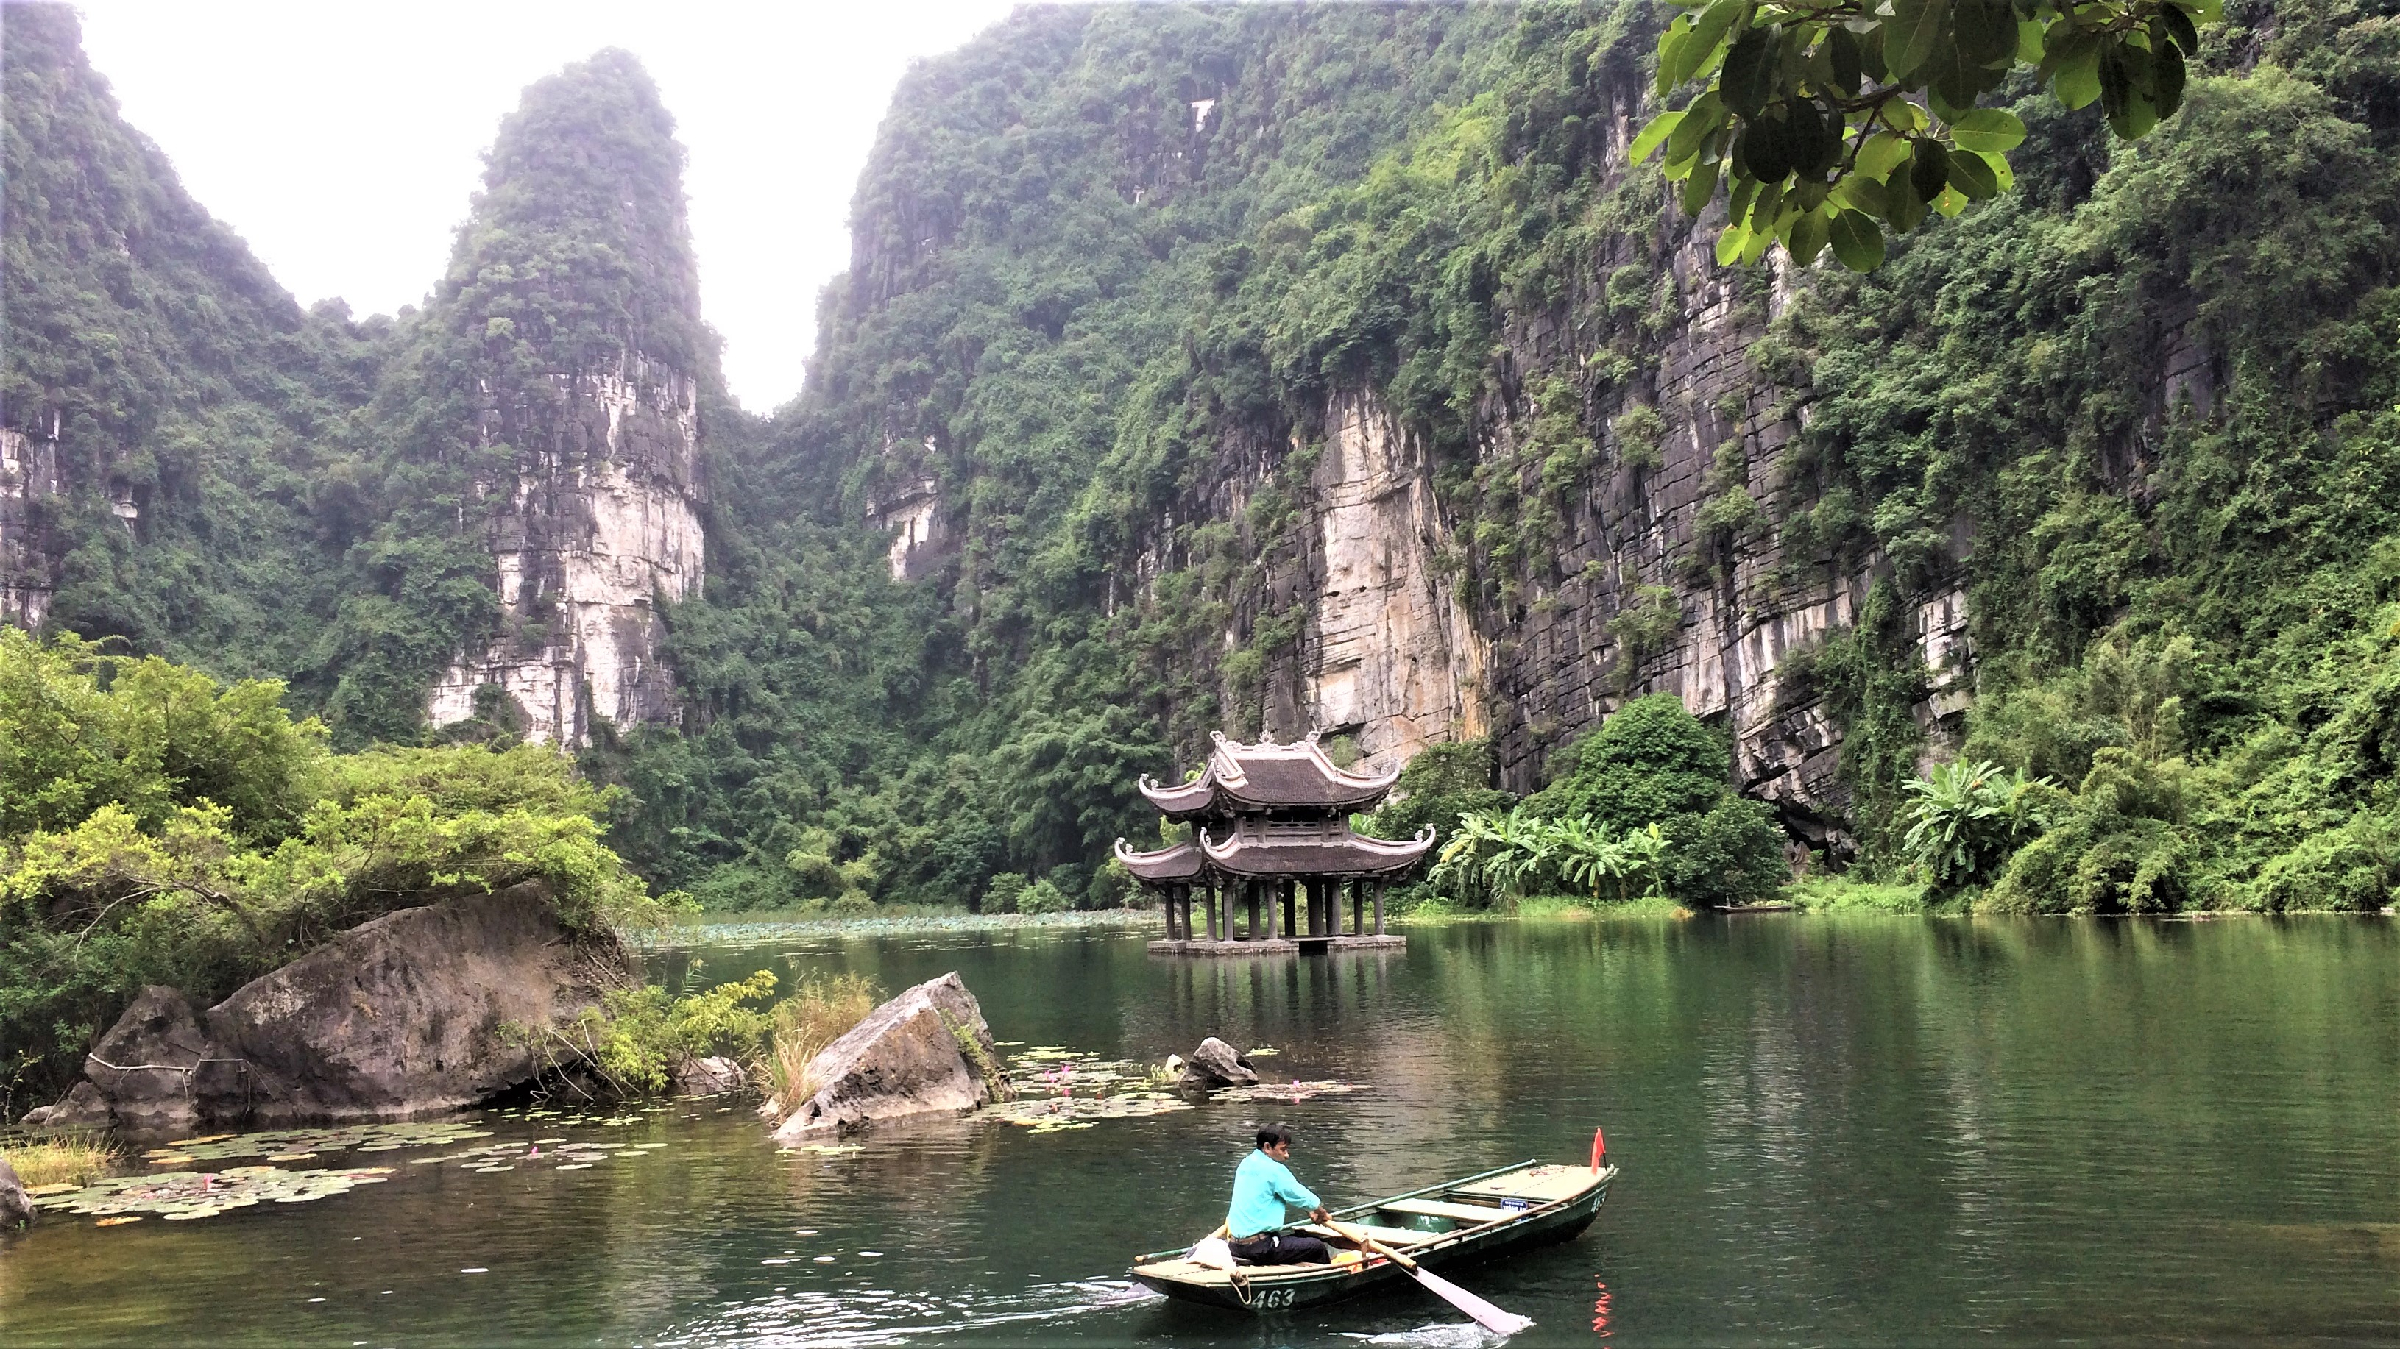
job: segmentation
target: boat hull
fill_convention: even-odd
[[[1277,1313],[1322,1305],[1414,1282],[1406,1270],[1390,1260],[1371,1255],[1364,1263],[1344,1266],[1286,1266],[1244,1267],[1231,1275],[1193,1276],[1159,1268],[1148,1256],[1130,1272],[1138,1282],[1179,1302],[1255,1314]],[[1472,1268],[1534,1248],[1575,1239],[1595,1221],[1616,1169],[1610,1166],[1577,1193],[1526,1210],[1511,1218],[1453,1232],[1430,1234],[1405,1252],[1423,1267],[1438,1273]],[[1378,1204],[1345,1211],[1345,1215],[1378,1210]]]

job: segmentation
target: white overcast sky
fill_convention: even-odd
[[[764,413],[796,394],[812,343],[816,293],[848,263],[847,213],[854,185],[896,82],[912,61],[951,50],[1010,11],[1006,0],[880,0],[876,3],[782,4],[404,0],[389,3],[87,0],[80,4],[89,58],[111,84],[128,120],[164,148],[191,194],[239,233],[303,304],[338,295],[361,317],[421,302],[441,272],[499,122],[531,81],[607,46],[635,52],[658,84],[689,156],[686,180],[706,318],[724,337],[727,380],[746,408]]]

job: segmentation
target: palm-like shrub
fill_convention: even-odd
[[[1460,817],[1455,834],[1429,874],[1429,881],[1441,892],[1472,902],[1536,893],[1565,885],[1589,886],[1595,898],[1601,898],[1603,884],[1613,883],[1617,900],[1632,898],[1637,883],[1647,895],[1661,892],[1666,838],[1656,823],[1620,833],[1586,815],[1566,820],[1541,820],[1520,807],[1505,814],[1471,813]]]
[[[1564,880],[1590,887],[1595,898],[1600,898],[1603,882],[1613,883],[1616,900],[1631,899],[1633,885],[1641,883],[1645,897],[1663,894],[1664,874],[1662,865],[1668,841],[1656,822],[1618,835],[1586,818],[1557,822],[1565,859],[1560,868]]]
[[[2043,829],[2048,805],[2057,793],[2049,778],[2030,778],[1992,763],[1959,761],[1935,767],[1928,775],[1902,784],[1912,799],[1907,814],[1909,828],[1903,843],[1936,889],[1954,889],[1978,883],[1996,873],[2022,843]]]

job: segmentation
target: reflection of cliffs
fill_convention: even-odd
[[[551,445],[537,451],[520,450],[520,472],[490,527],[506,634],[487,650],[459,660],[433,690],[428,712],[436,726],[475,716],[477,688],[497,685],[522,710],[531,738],[578,745],[590,740],[594,716],[620,726],[672,718],[672,678],[656,653],[662,635],[653,603],[697,593],[705,552],[698,516],[700,429],[695,384],[679,372],[655,370],[635,354],[608,375],[555,377],[560,411]]]

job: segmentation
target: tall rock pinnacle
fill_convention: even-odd
[[[460,519],[483,518],[497,572],[499,627],[487,644],[470,644],[434,687],[427,710],[436,726],[515,710],[530,738],[578,746],[591,740],[596,718],[620,726],[672,718],[672,680],[657,651],[662,633],[654,604],[696,592],[702,579],[700,389],[718,382],[715,338],[702,326],[681,179],[683,155],[654,85],[631,55],[610,49],[532,85],[491,149],[485,180],[403,378],[420,400],[408,451],[421,464],[466,471]]]

